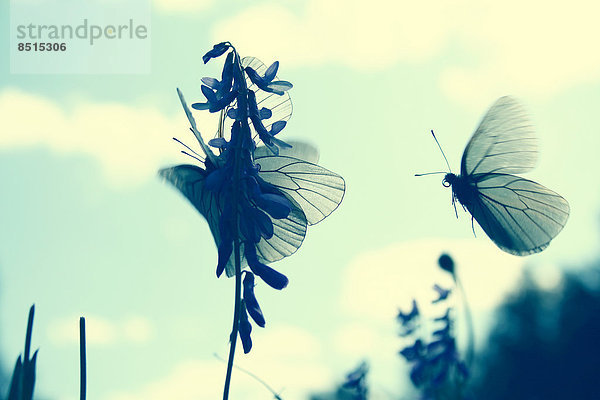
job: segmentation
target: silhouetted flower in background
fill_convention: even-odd
[[[416,300],[414,298],[412,301],[412,307],[410,312],[404,313],[400,310],[399,310],[397,318],[399,320],[401,328],[403,329],[402,336],[412,334],[419,324],[419,312]]]
[[[451,289],[445,289],[440,286],[436,284],[434,284],[433,289],[437,292],[438,296],[438,298],[432,301],[434,302],[431,303],[435,304],[442,301],[446,300],[449,295],[450,295],[451,291]]]
[[[469,376],[468,369],[457,350],[453,326],[453,307],[447,307],[443,315],[432,320],[436,327],[429,340],[420,334],[411,344],[404,347],[399,353],[407,362],[411,364],[410,377],[412,383],[422,393],[422,399],[452,399],[461,400],[467,398],[464,387]],[[421,322],[419,316],[417,304],[413,299],[412,311],[407,314],[400,311],[397,318],[401,327],[400,337],[414,338]],[[431,302],[437,304],[447,301],[453,289],[445,289],[436,284],[433,288],[439,296]],[[447,256],[441,261],[440,257],[440,268],[449,271],[444,267],[449,265],[448,258],[453,263],[451,257]]]
[[[447,254],[444,253],[439,257],[438,262],[440,268],[448,272],[452,275],[454,276],[454,262],[452,258]]]
[[[346,380],[341,387],[347,390],[354,395],[355,400],[367,400],[368,388],[367,381],[366,381],[369,368],[367,363],[364,360],[357,368],[348,374],[347,373]]]

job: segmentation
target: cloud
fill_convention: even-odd
[[[335,0],[309,0],[301,14],[294,13],[279,3],[262,3],[251,7],[219,23],[213,30],[214,41],[230,40],[240,51],[262,58],[268,64],[273,57],[300,66],[327,63],[344,64],[362,70],[385,68],[401,60],[416,61],[431,57],[445,40],[443,35],[446,24],[444,14],[451,7],[430,7],[431,1],[405,3],[382,0],[364,1],[351,0],[341,3]],[[427,20],[427,27],[422,25]]]
[[[154,400],[171,399],[188,400],[202,398],[219,398],[222,388],[218,383],[224,379],[225,365],[217,360],[199,361],[188,360],[180,363],[164,378],[158,379],[138,390],[134,392],[116,392],[107,396],[104,400]],[[241,385],[241,381],[248,381],[243,378],[236,382],[236,385]]]
[[[215,0],[154,0],[154,3],[159,12],[170,13],[186,13],[202,11],[209,9],[213,4]]]
[[[119,322],[115,322],[99,316],[91,315],[85,316],[86,332],[86,344],[92,346],[106,346],[120,344],[124,342],[141,344],[146,343],[150,340],[153,334],[153,329],[151,323],[145,318],[141,316],[134,316]],[[75,344],[79,344],[79,317],[72,316],[55,320],[50,323],[47,334],[51,342],[58,346]]]
[[[311,391],[327,388],[332,381],[332,373],[323,365],[322,350],[319,343],[312,333],[297,327],[279,324],[274,324],[267,329],[253,332],[254,350],[245,355],[240,352],[236,353],[235,365],[248,371],[260,378],[287,399],[305,399]],[[160,400],[171,398],[182,400],[204,398],[220,398],[222,394],[226,363],[211,356],[207,359],[182,361],[174,367],[168,375],[134,391],[121,391],[110,394],[105,400]],[[256,379],[236,368],[233,373],[230,398],[238,398],[262,400],[271,396],[268,390]]]
[[[156,108],[144,106],[134,106],[117,103],[99,103],[83,100],[69,107],[60,105],[49,98],[11,88],[0,91],[0,121],[2,132],[0,136],[0,149],[10,149],[34,146],[43,146],[61,154],[81,154],[95,159],[100,165],[109,182],[118,185],[125,185],[142,182],[156,177],[158,168],[174,161],[181,148],[169,138],[176,134],[194,147],[194,139],[186,134],[189,125],[183,111],[174,116],[168,116]],[[217,124],[215,118],[207,113],[196,113],[198,124],[202,132],[212,132]]]
[[[399,307],[409,308],[413,297],[424,304],[424,309],[428,310],[427,304],[436,297],[432,287],[435,282],[443,286],[451,286],[451,277],[437,266],[437,258],[444,252],[448,253],[454,258],[457,270],[465,288],[473,311],[491,311],[515,285],[522,273],[523,259],[503,253],[483,238],[477,240],[443,240],[427,239],[404,242],[360,255],[351,262],[344,276],[341,300],[341,307],[348,315],[367,318],[382,322],[394,320]]]
[[[135,343],[147,343],[151,338],[153,333],[153,329],[149,321],[145,318],[138,316],[129,319],[123,322],[121,327],[124,338],[128,341]]]
[[[275,2],[265,2],[252,6],[222,21],[213,28],[214,41],[231,40],[243,54],[255,55],[269,64],[274,57],[296,67],[327,64],[342,65],[363,71],[389,68],[400,62],[415,64],[434,62],[440,66],[439,85],[448,96],[462,102],[475,105],[496,96],[508,93],[536,96],[550,96],[575,85],[596,81],[600,78],[600,53],[595,51],[600,29],[595,17],[600,13],[600,3],[584,0],[575,0],[566,5],[560,2],[532,1],[525,3],[515,0],[499,2],[472,0],[449,2],[431,0],[425,1],[350,0],[342,3],[335,0],[309,0],[303,10],[294,12]]]
[[[442,88],[448,93],[462,96],[466,101],[489,98],[488,93],[503,94],[510,92],[520,92],[537,97],[552,96],[570,87],[596,81],[600,78],[600,53],[594,50],[597,46],[596,38],[600,36],[600,27],[594,22],[600,11],[600,3],[584,0],[576,0],[567,4],[539,1],[521,2],[513,0],[505,2],[486,2],[485,8],[474,3],[469,6],[469,18],[456,25],[458,37],[465,48],[480,55],[481,60],[473,65],[452,65],[445,70],[441,78]]]

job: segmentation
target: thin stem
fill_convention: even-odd
[[[230,338],[230,347],[228,359],[226,376],[223,395],[223,400],[227,400],[229,395],[229,391],[231,380],[231,376],[234,363],[234,358],[239,327],[239,319],[241,300],[241,260],[239,239],[237,237],[234,243],[235,263],[235,268],[236,272],[235,277],[235,298],[234,315],[233,326]]]
[[[223,400],[228,399],[232,373],[234,362],[235,351],[239,327],[241,308],[241,261],[240,238],[238,232],[239,221],[240,215],[239,216],[240,192],[240,186],[242,162],[240,140],[235,144],[234,153],[233,190],[234,218],[234,225],[236,234],[234,236],[235,276],[235,297],[233,326],[230,338],[230,347],[223,396]],[[238,76],[238,81],[241,85],[237,100],[239,110],[247,110],[247,90],[239,56],[233,47],[236,66],[235,72]],[[241,111],[241,118],[243,134],[250,131],[248,124],[246,112]]]
[[[85,318],[81,316],[80,321],[80,400],[86,400],[86,355],[85,322]]]
[[[263,380],[256,375],[250,371],[243,368],[237,365],[234,365],[235,368],[253,378],[261,384],[269,391],[270,391],[276,400],[281,400],[281,398],[279,394],[270,386]],[[218,360],[225,362],[225,360],[220,357],[216,354],[217,353],[213,354]]]
[[[454,273],[454,277],[456,284],[460,291],[462,296],[468,333],[468,339],[465,360],[468,369],[472,366],[474,355],[474,329],[472,315],[468,303],[464,289],[457,275]]]

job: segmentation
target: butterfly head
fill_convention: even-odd
[[[442,185],[447,188],[450,187],[456,182],[458,178],[455,174],[451,173],[446,173],[442,181]]]
[[[442,181],[442,185],[447,188],[452,186],[452,203],[455,210],[455,213],[458,219],[458,215],[456,207],[456,203],[457,199],[460,203],[459,193],[461,190],[460,177],[452,173],[447,173]]]

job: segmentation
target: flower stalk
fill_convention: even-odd
[[[177,139],[185,148],[183,153],[200,162],[202,166],[185,164],[163,169],[159,173],[184,195],[208,222],[218,251],[216,276],[235,277],[234,311],[223,399],[228,399],[237,341],[239,335],[245,354],[251,350],[251,320],[259,327],[265,327],[265,320],[254,293],[254,281],[255,275],[274,289],[281,290],[287,286],[289,278],[267,265],[294,253],[303,242],[307,226],[318,223],[336,209],[344,195],[345,183],[342,177],[317,165],[316,149],[299,142],[297,148],[275,137],[283,130],[291,114],[291,101],[287,90],[292,88],[291,82],[276,80],[279,63],[275,62],[268,68],[254,57],[241,58],[230,42],[221,42],[203,56],[204,63],[221,56],[226,55],[220,79],[203,77],[201,89],[206,101],[190,104],[193,109],[220,113],[220,117],[217,137],[205,143],[182,93],[178,90],[179,97],[194,134],[204,154],[200,155]],[[218,149],[218,154],[213,153],[210,147]],[[230,130],[230,136],[225,136],[225,129]]]
[[[241,294],[242,279],[241,278],[241,260],[240,237],[236,228],[234,237],[235,286],[233,328],[230,337],[230,346],[223,395],[223,400],[228,399],[231,380],[231,376],[234,363],[235,352],[240,323],[242,301]],[[235,59],[234,66],[234,80],[241,86],[237,97],[238,109],[241,111],[239,116],[241,120],[243,133],[250,135],[250,129],[247,120],[247,108],[246,103],[247,89],[241,66],[241,62],[235,49],[233,49]],[[233,205],[240,204],[241,187],[240,186],[242,151],[241,141],[238,140],[234,145]],[[234,215],[235,227],[239,226],[239,207],[235,207]]]

